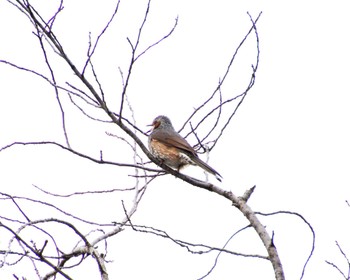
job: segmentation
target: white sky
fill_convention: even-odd
[[[350,87],[348,82],[350,55],[348,1],[263,1],[248,1],[243,5],[237,1],[152,1],[149,20],[142,38],[141,49],[167,33],[179,15],[179,23],[173,35],[143,57],[135,68],[128,93],[139,125],[143,130],[158,114],[167,114],[172,120],[175,128],[179,128],[203,98],[211,94],[225,70],[230,57],[250,26],[247,10],[255,18],[259,12],[264,11],[257,25],[260,38],[260,64],[255,85],[234,118],[225,136],[210,156],[210,164],[224,176],[222,187],[240,195],[253,185],[257,187],[249,203],[254,210],[264,212],[283,210],[298,212],[310,222],[316,233],[316,249],[303,279],[343,279],[325,260],[333,261],[346,271],[346,264],[335,246],[336,239],[350,258],[349,231],[350,209],[344,201],[350,199],[350,129]],[[134,219],[134,223],[162,228],[175,238],[219,247],[246,222],[228,202],[218,196],[190,186],[167,175],[149,187]],[[33,183],[52,192],[64,194],[79,191],[131,187],[125,170],[94,164],[51,146],[39,147],[16,147],[0,153],[0,184],[2,192],[44,198],[32,187]],[[54,140],[64,144],[58,108],[53,90],[38,78],[0,63],[1,98],[0,107],[0,147],[15,141]],[[107,266],[111,279],[196,279],[204,275],[213,264],[216,254],[192,255],[169,241],[127,230],[109,241],[109,258],[115,260]],[[111,107],[117,111],[121,86],[118,66],[126,72],[130,49],[125,38],[135,39],[146,2],[123,0],[116,21],[101,42],[95,61],[105,91],[109,93]],[[94,39],[108,19],[115,1],[92,3],[66,0],[65,9],[56,22],[56,34],[73,60],[81,67],[85,59],[89,30]],[[28,20],[5,0],[0,5],[0,58],[42,72],[46,71]],[[286,215],[261,219],[271,234],[274,230],[276,244],[288,279],[298,279],[311,247],[311,234],[306,225],[294,217]],[[120,133],[116,126],[95,124],[87,120],[63,97],[68,119],[67,127],[73,148],[98,158],[101,148],[107,159],[123,163],[129,159],[130,153],[120,153],[116,139],[106,136],[105,132]],[[210,279],[274,279],[269,263],[222,254]],[[120,193],[107,198],[87,197],[85,201],[61,200],[56,202],[84,217],[107,223],[122,218]],[[240,93],[250,77],[250,65],[255,62],[255,44],[252,36],[240,53],[223,92],[227,95]],[[247,232],[231,242],[228,249],[263,254],[262,246],[253,232]],[[69,69],[57,58],[59,81],[71,80]],[[27,206],[33,218],[48,217],[49,213]],[[10,279],[16,268],[3,268],[0,272],[0,279]],[[184,173],[203,178],[202,172],[191,166]],[[86,279],[84,268],[72,278]],[[13,207],[1,203],[0,209],[15,211]],[[43,1],[37,1],[44,12]]]

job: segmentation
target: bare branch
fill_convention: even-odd
[[[149,50],[160,43],[166,39],[171,35],[172,35],[172,34],[177,26],[178,22],[178,17],[176,17],[175,20],[175,22],[173,26],[169,32],[169,33],[164,36],[160,39],[154,43],[148,46],[146,49],[136,56],[135,61],[143,55]]]
[[[205,278],[209,275],[210,275],[216,266],[218,261],[219,256],[225,251],[220,250],[218,254],[215,259],[214,263],[210,270],[203,276],[197,279],[200,280]],[[224,249],[232,239],[235,236],[239,233],[245,230],[246,229],[250,228],[250,225],[249,225],[247,226],[246,226],[237,231],[232,235],[231,236],[224,245],[223,248]]]
[[[86,195],[105,194],[117,192],[133,191],[135,188],[115,189],[109,189],[97,191],[90,191],[76,192],[68,194],[60,194],[49,192],[33,184],[32,186],[44,193],[51,196],[65,198],[75,196]]]
[[[214,143],[211,148],[212,150],[216,144],[223,134],[224,130],[226,129],[228,125],[240,106],[243,102],[247,94],[248,93],[255,83],[256,72],[257,72],[259,64],[260,55],[259,38],[257,30],[256,23],[260,17],[262,13],[263,12],[260,12],[256,20],[254,21],[250,15],[248,12],[248,14],[253,26],[250,30],[249,32],[253,29],[255,33],[256,37],[256,42],[257,52],[256,61],[255,65],[252,65],[252,73],[250,81],[246,89],[242,95],[242,97],[234,110],[231,114],[224,126],[222,128],[220,133],[216,139],[215,139]]]
[[[76,155],[83,158],[87,159],[96,163],[102,164],[115,165],[115,166],[128,167],[137,168],[145,170],[154,172],[158,172],[159,170],[154,169],[145,167],[140,165],[130,164],[124,163],[120,163],[108,161],[97,159],[91,157],[76,151],[70,148],[68,148],[58,143],[51,141],[43,141],[39,142],[14,142],[1,148],[0,151],[1,152],[14,146],[21,145],[54,145],[59,147]]]
[[[118,0],[118,1],[112,15],[105,26],[97,37],[93,47],[90,46],[92,46],[91,41],[91,33],[90,35],[88,52],[87,53],[87,57],[88,57],[86,61],[82,71],[82,74],[83,76],[87,67],[91,61],[91,59],[95,52],[97,48],[98,44],[100,40],[107,30],[114,19],[119,9],[120,0]]]
[[[350,278],[350,263],[349,259],[345,253],[342,249],[338,242],[336,240],[336,245],[341,254],[346,261],[347,263],[347,273],[345,274],[337,265],[332,262],[326,260],[325,262],[330,265],[334,268],[342,275],[345,280],[349,280]]]
[[[281,214],[294,215],[300,218],[309,228],[312,234],[312,244],[310,253],[307,258],[304,264],[301,275],[300,279],[302,279],[303,278],[305,273],[306,267],[312,256],[315,248],[315,233],[312,226],[311,225],[301,214],[295,212],[289,211],[278,211],[270,213],[255,212],[256,215],[269,216]]]
[[[48,259],[42,256],[41,253],[40,253],[31,246],[24,240],[14,231],[12,229],[1,222],[0,223],[0,227],[2,227],[8,230],[16,239],[16,240],[22,244],[28,249],[43,262],[45,263],[53,269],[54,269],[56,273],[58,273],[67,279],[73,280],[72,279],[72,278],[55,265],[49,261],[48,260]],[[68,223],[65,223],[70,227],[76,230],[74,226]],[[35,224],[44,221],[35,221],[37,222],[33,222],[33,224]],[[53,219],[52,220],[58,221],[59,220]],[[75,232],[79,233],[78,231]]]
[[[256,35],[256,37],[258,33],[256,31],[256,25],[262,13],[261,11],[258,16],[255,20],[256,21],[252,21],[252,26],[247,33],[238,46],[235,50],[230,60],[223,76],[220,81],[218,85],[208,99],[204,101],[201,105],[194,110],[194,111],[184,123],[182,127],[178,131],[181,132],[189,121],[205,106],[209,103],[220,90],[220,89],[226,80],[230,71],[234,61],[241,48],[244,44],[251,33],[254,29]],[[251,80],[247,88],[241,96],[243,96],[247,93],[247,89],[250,89],[253,85]],[[259,65],[256,65],[253,71],[253,75],[255,78],[255,73],[257,70],[257,66]],[[260,52],[258,52],[257,55],[257,61],[259,61],[259,56]],[[259,46],[259,41],[257,36],[257,38],[257,46]],[[236,99],[238,97],[237,96],[232,98],[232,100]],[[250,15],[248,14],[250,18],[251,19]],[[197,129],[198,125],[195,129]],[[206,119],[206,117],[203,118]],[[226,103],[228,102],[223,102]]]
[[[236,252],[229,250],[225,249],[226,244],[223,248],[201,244],[192,243],[174,238],[167,233],[166,231],[152,227],[148,226],[134,225],[130,225],[132,229],[138,232],[144,233],[151,234],[162,237],[168,239],[178,245],[187,249],[187,251],[193,254],[203,254],[217,251],[220,253],[225,253],[237,256],[246,257],[257,258],[266,260],[270,260],[268,257],[255,254],[249,254]],[[232,239],[232,235],[227,243]],[[245,229],[251,226],[248,226],[243,228]],[[241,231],[240,229],[238,232],[234,234],[234,235]]]
[[[143,20],[140,26],[139,31],[137,35],[136,42],[135,41],[134,45],[128,37],[127,40],[131,48],[131,59],[129,64],[129,68],[125,80],[123,79],[123,89],[121,98],[119,114],[119,119],[117,120],[121,121],[120,117],[122,116],[122,112],[124,107],[124,102],[126,94],[132,71],[134,65],[138,59],[151,49],[169,37],[174,31],[177,25],[178,21],[178,16],[175,20],[175,22],[173,26],[167,34],[163,36],[163,37],[147,47],[142,51],[138,54],[136,54],[140,43],[142,33],[148,17],[150,9],[151,0],[148,0],[148,2],[147,7],[145,11]],[[125,78],[123,76],[122,74],[122,78]]]
[[[148,0],[148,2],[146,10],[144,16],[143,21],[140,26],[135,45],[131,42],[129,38],[127,38],[132,50],[132,53],[130,62],[128,72],[123,89],[121,96],[121,99],[119,113],[119,117],[118,121],[120,124],[121,120],[122,112],[124,107],[124,103],[127,90],[133,67],[135,63],[136,59],[135,59],[138,46],[140,42],[140,38],[145,24],[146,23],[150,7],[151,0]]]
[[[52,84],[56,85],[56,80],[54,72],[49,61],[45,47],[42,38],[41,34],[41,30],[36,26],[35,26],[37,30],[37,37],[44,57],[45,63],[46,64],[51,76]],[[70,145],[67,132],[66,130],[66,126],[65,115],[64,110],[62,105],[57,87],[53,87],[55,92],[57,102],[60,109],[62,121],[62,125],[65,141],[66,139],[66,144],[70,149]],[[51,21],[52,25],[54,21],[54,19],[57,15],[58,12],[61,11],[62,7],[62,1],[60,7]]]
[[[54,205],[54,204],[43,201],[36,199],[32,199],[28,197],[14,196],[1,192],[0,191],[0,195],[5,196],[7,200],[8,199],[14,200],[12,199],[14,199],[26,201],[30,202],[34,204],[40,204],[40,205],[48,207],[57,211],[60,213],[64,214],[65,216],[70,217],[78,221],[82,222],[86,224],[101,226],[111,226],[111,224],[104,224],[86,220],[81,218],[66,211]],[[17,221],[15,222],[19,222],[21,221]],[[4,199],[6,199],[5,198],[1,198]]]

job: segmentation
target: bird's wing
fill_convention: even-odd
[[[192,156],[197,156],[196,152],[195,151],[189,143],[182,137],[178,134],[176,133],[169,135],[171,134],[160,132],[162,131],[156,131],[158,132],[152,134],[152,138],[170,147],[174,147],[179,149],[183,151],[184,153],[194,155]]]

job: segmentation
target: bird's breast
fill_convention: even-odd
[[[180,170],[179,169],[189,164],[193,164],[192,160],[185,154],[178,149],[178,148],[171,146],[165,144],[160,141],[151,138],[149,142],[149,147],[152,154],[158,159],[170,167]]]

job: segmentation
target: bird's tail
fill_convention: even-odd
[[[203,161],[198,157],[194,157],[192,158],[191,158],[197,165],[206,171],[210,173],[215,176],[217,180],[221,182],[222,176],[214,169],[206,163]]]

